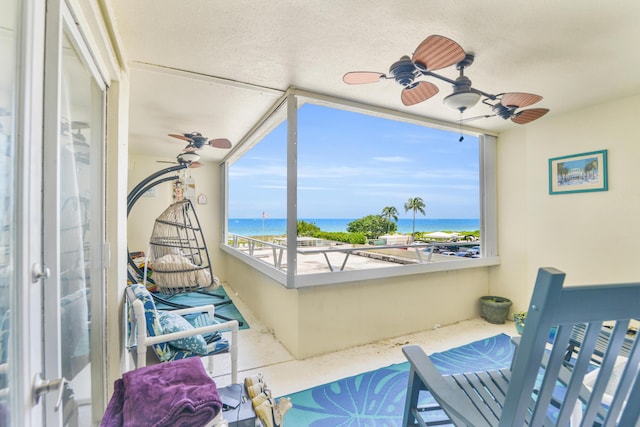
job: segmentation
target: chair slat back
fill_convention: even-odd
[[[585,407],[582,415],[584,424],[591,426],[597,417],[607,416],[610,425],[616,425],[632,417],[637,405],[625,405],[636,393],[640,397],[640,385],[634,383],[638,375],[638,366],[640,359],[637,340],[633,341],[630,354],[622,347],[630,319],[640,318],[640,283],[563,287],[565,274],[553,268],[541,268],[538,273],[523,333],[512,366],[511,383],[505,399],[500,426],[524,425],[528,413],[532,410],[530,426],[546,425],[549,413],[557,412],[556,425],[568,425],[571,417],[575,415],[580,396],[584,396],[586,378],[591,378],[592,383],[589,387],[593,392]],[[565,360],[571,337],[573,326],[580,323],[587,324],[584,339],[576,356],[569,363]],[[600,366],[592,364],[603,322],[615,325],[610,339],[607,344]],[[630,355],[616,387],[611,387],[609,381],[622,355]],[[552,402],[558,401],[558,393],[563,395],[559,411],[552,410]],[[558,380],[562,377],[567,387],[559,386]],[[552,340],[550,331],[557,329]],[[534,396],[533,407],[530,397]]]

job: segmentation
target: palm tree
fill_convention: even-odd
[[[423,200],[419,197],[414,197],[416,198],[411,198],[404,204],[405,212],[412,210],[413,212],[413,227],[412,236],[415,236],[415,221],[416,211],[418,211],[424,215],[426,214],[424,209],[426,206]]]
[[[398,220],[398,210],[393,206],[388,206],[383,208],[381,215],[384,218],[388,221],[391,221],[391,217],[396,223]],[[387,224],[387,233],[388,235],[389,231],[390,224]]]

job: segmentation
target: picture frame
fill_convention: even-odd
[[[583,192],[608,191],[607,150],[600,150],[552,158],[549,159],[549,194],[553,195],[558,194],[562,194]]]

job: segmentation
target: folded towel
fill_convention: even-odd
[[[125,373],[122,378],[114,382],[114,392],[101,423],[101,427],[166,426],[199,427],[208,423],[221,411],[222,404],[215,382],[208,376],[199,357],[194,357],[146,367]]]

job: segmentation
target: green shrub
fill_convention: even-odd
[[[367,240],[366,236],[362,233],[331,232],[319,231],[313,235],[313,237],[322,239],[327,240],[343,242],[351,244],[365,244]]]
[[[314,223],[307,222],[303,220],[297,220],[297,235],[302,236],[313,237],[316,233],[322,230]]]
[[[347,226],[347,231],[353,233],[362,233],[369,239],[376,239],[380,236],[388,232],[392,234],[397,230],[397,224],[379,215],[369,215],[350,222]]]

